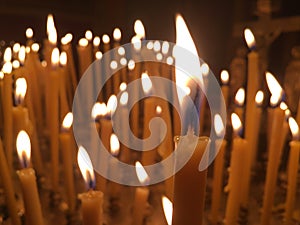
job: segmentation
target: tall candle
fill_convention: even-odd
[[[86,184],[88,191],[84,193],[78,195],[78,197],[81,201],[82,225],[103,225],[103,207],[102,209],[103,201],[103,193],[99,191],[94,191],[95,181],[95,175],[93,169],[92,163],[86,150],[80,145],[77,158],[79,167]]]
[[[223,188],[223,179],[225,158],[224,157],[227,144],[227,140],[216,140],[215,144],[216,148],[220,146],[219,151],[214,154],[218,154],[215,159],[214,162],[213,178],[212,191],[211,217],[211,223],[213,224],[217,224],[220,220],[220,216],[219,212],[220,208],[221,196]],[[222,135],[223,136],[224,136],[225,128],[221,118],[219,114],[216,114],[214,117],[215,131],[218,136]]]
[[[227,70],[222,70],[221,73],[221,78],[222,84],[221,89],[225,102],[226,107],[228,107],[229,93],[229,84],[228,86],[229,80],[229,74]]]
[[[243,122],[244,116],[244,106],[245,96],[245,92],[244,88],[239,88],[235,96],[235,107],[234,111],[239,117]]]
[[[103,71],[104,71],[104,75],[103,76],[107,79],[110,73],[110,68],[111,58],[108,52],[109,52],[110,48],[110,37],[106,34],[105,33],[102,37],[103,48],[103,52],[104,54],[107,53],[105,59]],[[105,85],[105,97],[107,98],[112,94],[113,90],[113,83],[111,77],[108,79]]]
[[[19,158],[22,165],[23,169],[17,171],[18,176],[20,180],[23,197],[25,209],[25,217],[27,224],[34,225],[43,225],[44,221],[40,202],[37,188],[36,177],[34,169],[29,167],[30,166],[30,162],[31,146],[29,136],[24,130],[19,132],[16,143]]]
[[[14,190],[12,178],[10,174],[10,170],[9,169],[7,160],[3,149],[2,141],[0,138],[0,159],[1,157],[0,164],[0,176],[2,183],[5,195],[8,211],[13,225],[21,225],[21,221],[18,215],[17,203],[15,197],[15,192]]]
[[[79,78],[81,78],[88,67],[89,67],[93,60],[92,57],[92,51],[91,46],[86,38],[81,38],[78,43],[77,50],[78,55],[79,59]]]
[[[60,72],[59,83],[59,95],[60,117],[60,121],[61,121],[65,118],[61,118],[68,113],[70,109],[69,104],[70,106],[73,99],[68,99],[67,94],[68,80],[67,68],[67,56],[66,52],[61,52],[59,59],[61,67],[60,69],[59,67]]]
[[[133,211],[132,215],[133,221],[132,225],[142,225],[144,224],[144,220],[146,213],[148,205],[149,189],[146,187],[137,187],[135,192],[135,196],[133,206]],[[141,185],[147,185],[149,181],[149,177],[147,173],[141,163],[137,161],[135,165],[136,171],[138,178],[141,183]]]
[[[116,95],[119,91],[119,86],[121,82],[121,72],[119,69],[118,72],[117,70],[113,76],[113,84],[114,92]],[[113,32],[113,36],[114,40],[113,47],[115,48],[119,48],[120,44],[120,42],[122,34],[120,29],[119,28],[115,28]],[[117,59],[119,58],[119,53],[118,55],[117,50],[114,58]]]
[[[288,179],[287,188],[287,192],[285,206],[285,211],[284,224],[287,225],[292,225],[293,214],[295,207],[295,203],[297,188],[297,181],[299,165],[300,148],[299,135],[299,128],[297,123],[294,118],[290,117],[289,120],[289,125],[293,136],[293,140],[289,143],[290,145],[289,159],[288,166],[287,174]]]
[[[230,175],[229,180],[225,190],[229,193],[226,205],[225,218],[224,224],[228,225],[238,225],[238,217],[243,195],[243,189],[247,183],[245,179],[247,175],[244,168],[248,155],[248,145],[247,141],[239,136],[242,129],[242,124],[237,114],[233,113],[231,117],[232,121],[233,128],[236,134],[236,135],[233,141],[231,157],[230,162],[230,169],[229,167]]]

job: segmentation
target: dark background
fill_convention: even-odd
[[[25,43],[25,31],[28,26],[32,27],[35,32],[35,37],[39,42],[46,37],[46,18],[48,13],[54,14],[59,37],[71,31],[75,36],[75,41],[83,36],[86,29],[92,29],[97,36],[107,32],[111,35],[114,28],[119,27],[123,32],[122,42],[127,43],[133,34],[133,24],[136,19],[141,19],[145,26],[147,39],[159,39],[175,42],[175,32],[174,17],[177,12],[181,12],[187,22],[201,57],[208,63],[216,74],[223,68],[227,68],[238,47],[245,45],[242,32],[239,38],[232,35],[234,24],[238,22],[244,22],[257,20],[256,0],[231,0],[221,1],[211,0],[207,1],[195,0],[154,0],[150,1],[124,0],[105,1],[89,0],[3,0],[0,3],[0,38],[8,43],[13,40]],[[282,33],[272,45],[269,54],[270,69],[281,76],[290,58],[290,51],[293,46],[300,44],[300,32]],[[281,17],[300,15],[300,5],[299,0],[272,0],[274,10],[272,17],[276,18]]]

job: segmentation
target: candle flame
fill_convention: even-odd
[[[15,96],[16,102],[19,104],[21,104],[23,101],[25,97],[27,89],[27,83],[25,78],[18,78],[16,81]]]
[[[40,47],[38,43],[33,43],[31,47],[31,48],[33,52],[38,52]]]
[[[281,100],[281,96],[279,95],[271,95],[270,100],[270,105],[273,107],[279,106],[277,105],[279,104]]]
[[[22,130],[18,133],[16,141],[16,146],[19,159],[23,167],[23,168],[27,168],[29,166],[31,154],[31,144],[30,139],[26,131]]]
[[[171,56],[170,55],[167,59],[167,61],[166,61],[168,65],[173,65],[174,61],[173,57]]]
[[[111,95],[109,99],[108,98],[107,107],[108,113],[112,114],[111,115],[111,117],[114,113],[117,107],[117,97],[115,95]]]
[[[158,105],[157,107],[156,105],[156,114],[159,115],[162,113],[162,107]]]
[[[127,84],[124,82],[122,82],[119,87],[120,92],[121,91],[125,91],[127,88]]]
[[[53,45],[56,45],[57,41],[57,33],[56,29],[54,25],[54,21],[52,26],[51,24],[50,26],[49,30],[50,29],[48,34],[48,38],[49,42]]]
[[[63,51],[63,53],[62,51],[59,58],[60,64],[60,65],[65,66],[66,66],[67,62],[67,53]]]
[[[242,106],[244,105],[245,97],[245,92],[244,88],[239,88],[236,94],[235,99],[236,104],[241,107]]]
[[[18,58],[21,64],[24,64],[26,56],[26,50],[25,46],[21,46],[19,51],[18,54]]]
[[[95,36],[93,40],[93,46],[95,47],[99,47],[101,40],[99,36]]]
[[[26,34],[26,38],[29,39],[31,39],[33,36],[33,29],[31,28],[27,28],[25,34]]]
[[[79,45],[79,46],[83,47],[87,47],[88,45],[88,40],[85,38],[81,38],[78,43]]]
[[[18,53],[20,49],[21,45],[20,47],[20,43],[15,43],[13,46],[13,51],[14,53]]]
[[[154,42],[153,49],[155,52],[159,52],[161,48],[161,45],[159,41],[157,40]]]
[[[102,40],[104,44],[108,44],[110,41],[110,37],[106,34],[105,33],[102,37]]]
[[[120,104],[124,106],[127,105],[128,101],[128,92],[124,91],[121,95],[120,100]]]
[[[133,36],[131,40],[131,42],[133,45],[135,50],[137,50],[137,51],[141,49],[141,39],[137,36]]]
[[[125,54],[125,48],[123,47],[119,47],[118,50],[118,54],[122,56],[126,55]]]
[[[18,60],[14,60],[12,63],[13,70],[14,69],[16,69],[20,67],[20,62]]]
[[[110,142],[110,147],[111,153],[113,156],[117,156],[119,153],[120,145],[118,137],[113,133],[112,135],[111,133]]]
[[[74,36],[70,33],[67,33],[62,39],[61,37],[61,41],[62,45],[66,45],[70,43],[72,41],[73,37]]]
[[[283,90],[281,86],[274,76],[269,72],[266,72],[266,78],[268,87],[273,97],[274,94],[275,97],[273,98],[277,98],[280,99],[282,95]]]
[[[290,119],[288,118],[291,117],[291,111],[288,109],[286,109],[285,112],[285,116],[286,120]]]
[[[133,70],[135,67],[135,61],[131,59],[132,60],[129,60],[128,64],[128,68],[129,70]]]
[[[173,206],[172,202],[165,196],[163,196],[162,199],[162,203],[165,217],[168,224],[169,225],[173,224],[172,223]]]
[[[289,119],[288,120],[290,129],[293,136],[293,139],[298,140],[299,140],[299,127],[296,121],[293,117],[289,117]]]
[[[264,94],[263,91],[259,90],[261,91],[258,91],[255,97],[255,101],[258,106],[261,106],[263,102],[264,98]]]
[[[288,107],[286,103],[285,102],[281,102],[280,104],[280,108],[284,111],[288,109]]]
[[[54,27],[54,19],[52,14],[48,14],[47,19],[47,26],[46,24],[47,28],[46,26],[47,31],[47,35],[49,35],[49,34]]]
[[[98,103],[95,103],[92,109],[92,111],[91,115],[94,120],[98,118],[100,116],[105,116],[107,113],[107,108],[105,103],[101,103],[97,102]]]
[[[148,50],[152,50],[154,46],[154,45],[153,41],[149,41],[146,46]]]
[[[168,52],[169,50],[169,42],[165,41],[164,41],[162,45],[162,52],[165,56]]]
[[[182,16],[177,14],[176,19],[176,46],[174,47],[173,51],[173,55],[175,58],[175,71],[176,85],[182,89],[177,91],[179,102],[182,103],[183,99],[186,95],[185,91],[189,81],[190,81],[190,77],[186,74],[180,69],[179,68],[180,63],[178,62],[185,62],[187,59],[183,56],[181,51],[179,51],[180,49],[176,47],[177,46],[183,48],[187,50],[196,56],[198,56],[197,52],[196,47],[187,26]],[[193,74],[198,82],[202,84],[203,83],[201,71],[200,62],[199,60],[196,60],[193,65],[193,68],[196,69],[198,74]]]
[[[149,177],[146,171],[142,165],[138,160],[135,164],[135,165],[136,172],[138,179],[142,185],[147,185],[147,184],[149,181]]]
[[[157,53],[156,55],[156,59],[159,61],[161,61],[163,59],[163,55],[161,53]]]
[[[146,72],[144,72],[141,77],[142,87],[145,94],[148,95],[152,88],[152,82],[150,78]]]
[[[4,77],[4,75],[3,71],[0,71],[0,79],[1,81]]]
[[[123,57],[120,59],[120,64],[124,66],[128,65],[127,64],[127,59]]]
[[[63,120],[62,127],[62,128],[67,129],[68,129],[72,126],[73,122],[73,115],[70,111],[69,113],[67,113]]]
[[[6,62],[11,62],[12,58],[12,51],[11,47],[7,47],[4,52],[3,59],[3,60],[6,64]]]
[[[100,60],[101,59],[103,55],[101,51],[97,51],[95,54],[96,59]]]
[[[242,125],[241,121],[239,117],[236,113],[232,113],[231,116],[232,125],[235,133],[238,134],[239,134],[242,129]]]
[[[227,70],[222,70],[221,73],[221,80],[223,85],[227,85],[229,81],[229,74]]]
[[[87,30],[85,33],[85,38],[89,41],[91,41],[93,38],[93,34],[91,30]]]
[[[224,136],[225,131],[225,127],[221,117],[219,114],[216,114],[214,117],[214,126],[215,132],[217,135],[218,136]]]
[[[119,28],[115,28],[113,32],[113,37],[115,41],[120,41],[121,37],[122,33],[121,35],[121,30]]]
[[[244,31],[244,36],[247,44],[250,49],[254,47],[255,47],[255,38],[252,32],[249,28],[246,28]]]
[[[113,60],[112,62],[111,60],[110,67],[110,68],[114,70],[117,69],[118,65],[117,61]]]
[[[12,63],[10,62],[5,62],[2,68],[2,72],[6,74],[10,74],[12,71]]]
[[[209,73],[209,69],[210,71],[208,64],[207,63],[203,63],[200,68],[201,72],[204,76],[207,76]]]
[[[94,188],[95,176],[91,160],[87,152],[83,146],[79,146],[77,157],[78,164],[82,175],[85,181],[85,182],[89,189],[93,189]]]
[[[51,58],[51,62],[53,67],[57,67],[59,64],[60,57],[60,53],[58,48],[54,48],[52,51]]]
[[[136,20],[134,24],[134,30],[137,36],[141,39],[145,38],[145,29],[143,24],[141,20]]]

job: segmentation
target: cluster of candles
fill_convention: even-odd
[[[1,183],[4,189],[11,223],[15,225],[21,224],[16,203],[12,176],[14,169],[13,161],[16,148],[22,169],[17,171],[20,182],[24,204],[26,223],[33,225],[45,224],[40,203],[35,172],[39,175],[44,174],[43,157],[45,151],[50,152],[51,160],[51,183],[53,192],[59,192],[60,168],[63,167],[64,187],[69,211],[74,212],[76,208],[76,197],[74,185],[75,143],[72,132],[73,115],[71,109],[73,98],[79,79],[94,60],[101,60],[102,54],[108,52],[111,46],[110,37],[106,34],[102,36],[102,53],[100,49],[100,38],[87,31],[84,38],[79,39],[77,47],[78,65],[74,59],[72,45],[72,34],[67,34],[61,38],[60,51],[57,45],[57,33],[53,17],[49,14],[47,22],[47,31],[48,37],[43,44],[43,62],[39,57],[40,44],[33,42],[33,30],[29,27],[25,32],[28,39],[25,47],[17,43],[12,47],[7,47],[4,53],[3,66],[0,75],[1,134],[0,151],[0,171]],[[108,80],[91,112],[104,147],[110,150],[112,157],[111,166],[116,160],[135,165],[137,175],[142,187],[137,187],[132,214],[133,224],[143,224],[150,190],[146,187],[150,178],[147,173],[147,166],[157,162],[158,158],[165,159],[172,153],[175,147],[191,151],[189,144],[196,138],[197,144],[191,158],[181,170],[164,182],[166,194],[162,198],[167,223],[175,225],[203,223],[207,170],[198,171],[199,164],[207,146],[211,144],[209,138],[195,136],[191,130],[182,136],[177,136],[173,144],[173,137],[180,134],[179,114],[164,101],[150,96],[156,87],[152,87],[151,77],[160,76],[176,82],[177,86],[187,90],[186,95],[193,92],[175,68],[178,58],[172,52],[168,42],[150,41],[144,46],[141,41],[145,38],[145,31],[141,20],[136,20],[134,28],[135,34],[132,39],[132,52],[128,53],[120,46],[121,32],[117,27],[113,33],[113,47],[118,49],[118,55],[112,57],[99,72],[99,83],[105,74],[114,71],[114,76]],[[259,56],[255,49],[255,39],[250,30],[245,29],[245,38],[250,50],[248,57],[248,78],[246,91],[241,87],[235,96],[236,108],[231,118],[234,135],[232,143],[228,184],[224,189],[228,193],[224,222],[227,225],[237,224],[240,208],[248,206],[251,177],[251,171],[255,165],[258,146],[264,93],[260,90],[259,75]],[[263,202],[261,216],[261,225],[270,225],[279,166],[289,125],[294,139],[290,143],[290,154],[288,166],[288,184],[285,208],[285,224],[291,224],[295,201],[300,149],[299,130],[300,114],[297,121],[292,117],[287,105],[283,101],[284,91],[271,73],[267,72],[266,77],[271,96],[268,112],[268,159]],[[86,184],[87,192],[80,194],[82,217],[83,224],[94,225],[103,224],[103,197],[107,194],[114,196],[120,195],[121,185],[114,183],[107,192],[107,180],[95,172],[87,150],[79,144],[77,158],[79,167]],[[112,128],[112,118],[117,107],[121,107],[121,118],[114,120],[120,129],[127,127],[122,118],[130,118],[131,131],[138,137],[146,138],[151,134],[148,125],[152,117],[162,117],[167,127],[167,134],[159,146],[151,151],[146,151],[137,156],[129,147],[119,141]],[[219,224],[221,215],[220,210],[224,179],[225,153],[227,146],[227,141],[221,138],[214,143],[219,149],[218,154],[213,164],[213,173],[211,215],[210,224]],[[177,46],[188,47],[191,52],[198,54],[182,16],[177,16],[176,21]],[[143,91],[148,97],[140,104],[135,104],[129,113],[127,105],[131,98],[126,90],[127,84],[141,77]],[[229,77],[228,71],[221,71],[221,91],[228,107]],[[216,136],[223,137],[226,129],[225,124],[220,115],[212,115]],[[135,63],[135,59],[142,56],[141,51],[152,52],[159,63],[149,62]],[[204,63],[199,66],[199,76],[205,75],[210,68]],[[182,107],[182,101],[177,99],[177,90],[171,88],[172,95]],[[156,139],[160,140],[161,127],[155,126]],[[207,105],[202,100],[200,120],[205,120],[201,115]],[[118,64],[126,66],[115,72]],[[107,173],[118,168],[107,167]],[[49,142],[49,146],[43,144],[44,139]],[[108,165],[99,158],[101,164]],[[247,106],[244,113],[244,100]],[[243,129],[243,120],[246,124]],[[79,72],[77,77],[76,67]],[[126,133],[121,135],[126,138]],[[58,159],[62,156],[62,162]]]

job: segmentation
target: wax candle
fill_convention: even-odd
[[[294,118],[290,117],[289,120],[289,125],[293,136],[293,140],[289,143],[290,146],[289,159],[287,171],[288,182],[287,185],[287,192],[285,206],[285,211],[284,224],[287,225],[292,225],[293,213],[295,208],[295,204],[297,185],[297,181],[299,165],[300,146],[299,137],[299,128],[297,123]]]
[[[144,223],[145,216],[147,213],[149,190],[147,187],[137,187],[135,193],[133,208],[132,218],[133,218],[132,224],[135,225],[143,225]],[[141,163],[137,161],[135,165],[137,176],[140,182],[143,186],[148,184],[149,180],[149,177],[147,173]]]
[[[244,117],[244,106],[245,96],[245,92],[244,88],[239,88],[235,96],[235,107],[234,111],[241,119],[242,121]]]
[[[108,52],[109,52],[110,48],[110,37],[106,34],[105,33],[102,37],[103,48],[103,52],[104,54],[107,53],[105,59],[105,61],[103,61],[104,68],[103,69],[104,73],[103,75],[105,78],[106,79],[109,77],[110,73],[110,68],[111,58]],[[105,97],[107,98],[112,94],[113,90],[113,84],[112,79],[108,79],[106,82],[105,87]]]
[[[50,141],[51,152],[52,174],[52,183],[53,191],[57,191],[59,184],[59,80],[61,75],[58,69],[59,59],[59,52],[58,48],[54,48],[52,53],[51,60],[53,69],[51,71],[49,75],[49,85],[50,89],[49,98],[49,120],[51,121],[49,125],[50,131]]]
[[[119,176],[120,172],[118,166],[118,160],[117,158],[119,154],[120,148],[120,144],[117,136],[113,133],[110,138],[110,147],[111,157],[109,167],[109,172],[113,178]],[[114,182],[110,182],[110,196],[112,199],[116,199],[120,197],[121,189],[121,188],[120,184]]]
[[[8,164],[12,172],[13,154],[13,115],[12,111],[13,107],[12,96],[12,66],[10,62],[7,62],[3,65],[2,70],[4,74],[3,83],[3,90],[2,97],[3,103],[4,131],[4,148],[6,152]]]
[[[78,43],[77,50],[78,55],[79,59],[79,77],[81,78],[88,67],[89,67],[93,60],[92,57],[92,51],[91,46],[86,38],[81,38]]]
[[[227,144],[227,140],[216,140],[215,144],[216,148],[220,147],[218,152],[216,153],[217,155],[214,161],[213,179],[212,190],[212,194],[211,215],[211,223],[213,224],[217,224],[220,220],[220,216],[219,212],[220,208],[221,196],[223,188],[223,174],[225,159],[224,157]],[[221,118],[219,114],[216,114],[214,117],[215,131],[218,136],[224,136],[225,130],[225,128]]]
[[[34,169],[30,167],[30,162],[31,146],[29,137],[27,133],[23,130],[19,132],[16,143],[19,158],[23,168],[17,172],[18,178],[19,176],[22,191],[24,204],[25,208],[25,219],[27,224],[34,225],[41,225],[45,223],[43,217],[37,188],[36,177]]]
[[[225,102],[226,107],[228,107],[228,102],[229,98],[228,100],[229,94],[229,84],[228,86],[229,80],[229,74],[227,70],[222,70],[221,73],[221,80],[222,84],[221,89]]]
[[[9,169],[7,160],[3,149],[2,141],[0,138],[0,159],[1,157],[0,164],[0,176],[2,183],[6,200],[8,211],[13,225],[21,225],[21,221],[18,215],[17,203],[15,197],[15,190],[14,190],[12,178],[10,174],[10,170]]]
[[[234,225],[238,224],[238,220],[239,210],[242,202],[243,192],[243,188],[248,185],[246,176],[249,176],[245,172],[244,166],[247,159],[248,153],[248,144],[246,140],[240,137],[240,133],[242,129],[242,124],[237,114],[234,113],[231,115],[232,125],[235,132],[235,137],[233,141],[229,172],[231,173],[229,179],[228,184],[225,189],[229,193],[226,205],[225,217],[224,224],[229,225]]]
[[[171,225],[172,223],[173,206],[172,202],[165,196],[163,196],[162,199],[162,203],[165,217],[168,225]]]
[[[75,200],[75,196],[74,179],[73,170],[72,151],[75,149],[72,149],[72,139],[71,135],[70,130],[69,130],[72,125],[73,121],[73,115],[72,113],[68,113],[65,117],[62,124],[61,132],[59,135],[60,144],[60,148],[62,155],[63,165],[62,163],[64,174],[65,192],[67,197],[67,201],[70,213],[74,211],[76,205]]]
[[[59,59],[61,67],[59,68],[60,72],[59,83],[59,95],[60,121],[61,121],[65,118],[61,118],[68,113],[70,109],[69,105],[71,105],[73,99],[68,99],[67,94],[68,79],[68,75],[66,70],[67,60],[67,56],[66,52],[61,52]]]
[[[77,158],[79,167],[86,184],[88,191],[84,193],[78,195],[78,197],[81,201],[82,225],[103,225],[103,207],[102,209],[103,201],[103,193],[99,191],[94,191],[95,181],[95,176],[92,164],[88,154],[84,148],[80,145]]]
[[[114,93],[117,94],[119,90],[119,86],[121,82],[121,71],[119,70],[115,72],[113,76],[113,83]],[[119,28],[115,28],[113,32],[113,37],[114,41],[113,46],[115,48],[119,48],[120,44],[120,42],[122,34],[120,29]],[[115,56],[114,54],[114,59],[118,59],[119,57],[119,55],[117,51],[116,52]]]
[[[99,50],[99,48],[101,40],[99,36],[95,36],[93,39],[93,53],[94,59],[98,59],[96,58],[96,54]]]

